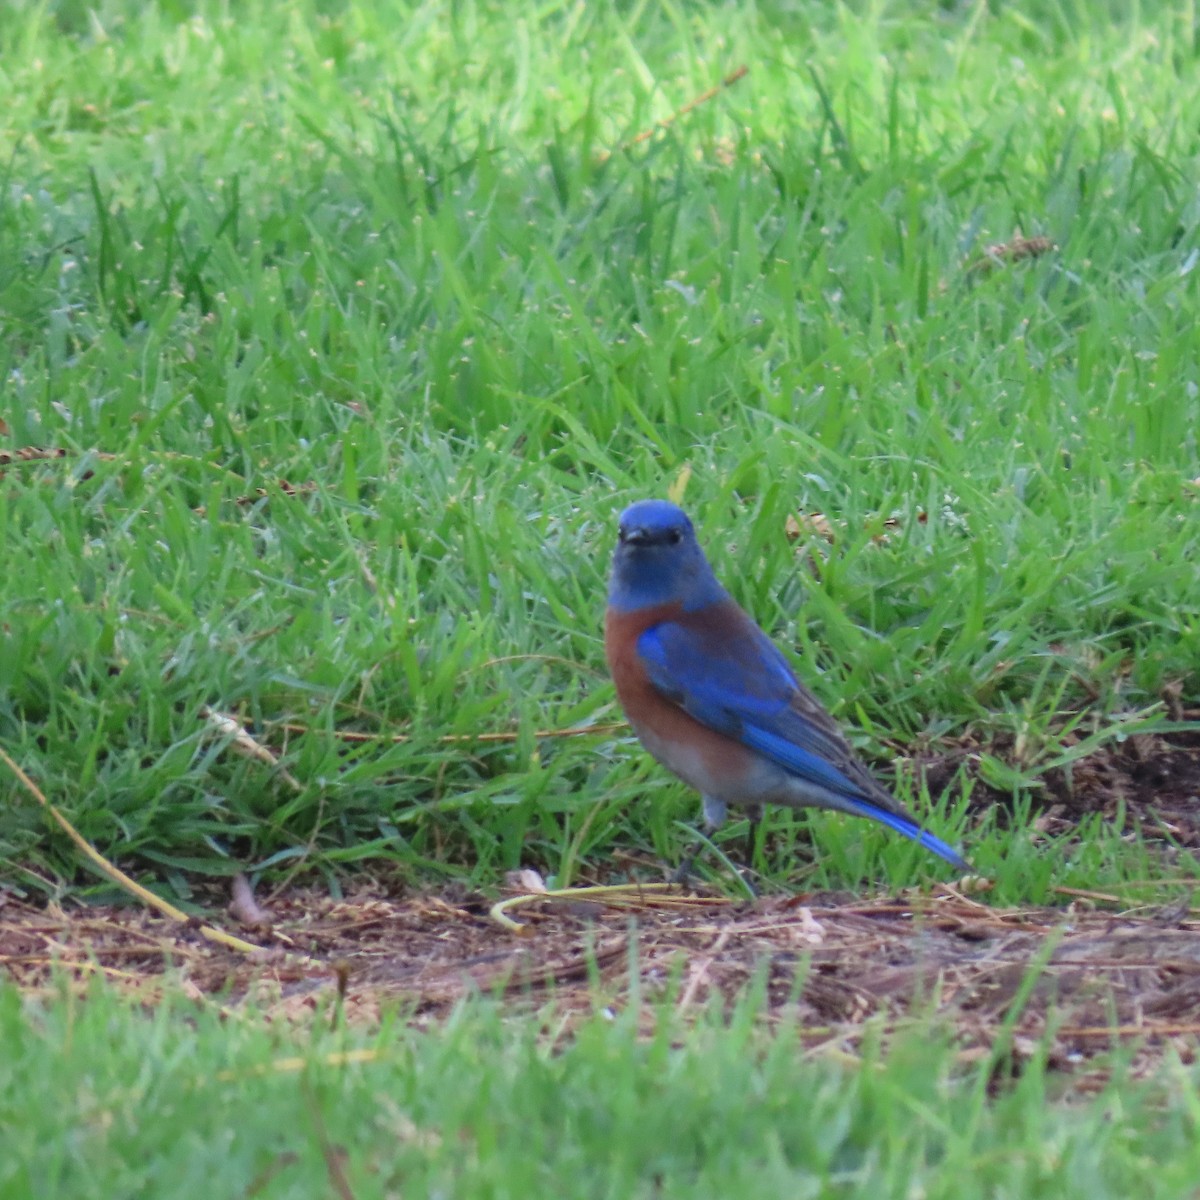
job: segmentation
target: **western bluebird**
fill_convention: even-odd
[[[797,678],[781,651],[720,585],[698,543],[690,520],[680,508],[666,501],[648,500],[632,504],[620,516],[619,539],[613,560],[605,624],[606,655],[620,701],[636,734],[653,757],[701,793],[705,823],[710,830],[723,823],[730,803],[747,808],[753,828],[765,803],[829,808],[876,820],[926,848],[964,872],[970,865],[949,846],[920,827],[857,758],[831,716]]]

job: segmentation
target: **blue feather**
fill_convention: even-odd
[[[863,796],[862,787],[853,782],[825,757],[807,750],[787,738],[750,724],[743,724],[739,740],[761,753],[797,776],[835,793],[855,800]]]
[[[684,776],[712,802],[758,805],[760,801],[833,808],[877,821],[964,871],[971,869],[961,856],[910,818],[861,763],[831,717],[797,678],[786,656],[721,587],[696,540],[691,520],[674,504],[653,500],[634,503],[622,513],[609,591],[610,618],[636,627],[636,613],[645,612],[643,624],[620,637],[634,636],[637,662],[655,691],[709,729],[738,742],[763,760],[754,783],[731,776],[731,789],[723,785],[718,767]],[[644,697],[637,669],[629,666],[623,642],[616,652],[606,635],[606,647],[620,694],[623,674],[631,697],[645,711],[643,741],[653,732],[652,703]],[[656,757],[678,772],[669,746],[657,741]]]
[[[971,866],[953,849],[934,835],[921,828],[914,822],[904,817],[881,808],[869,801],[852,797],[848,802],[848,811],[876,821],[901,834],[937,855],[964,873],[972,871]]]

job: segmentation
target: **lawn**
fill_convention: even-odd
[[[981,904],[1000,914],[1088,900],[1137,917],[1189,902],[1200,838],[1200,357],[1196,352],[1200,234],[1200,29],[1192,3],[545,3],[77,4],[15,0],[0,27],[0,746],[89,844],[157,895],[220,924],[230,878],[245,872],[263,893],[497,895],[507,871],[533,869],[552,886],[658,880],[691,842],[697,800],[632,742],[605,671],[600,628],[617,512],[634,498],[669,495],[688,508],[720,577],[777,641],[897,794],[993,882]],[[248,1057],[312,1053],[313,1091],[268,1072],[255,1120],[282,1129],[331,1109],[322,1078],[355,1110],[393,1086],[418,1089],[468,1045],[535,1143],[599,1085],[586,1082],[614,1057],[622,1112],[683,1108],[724,1147],[654,1167],[650,1124],[602,1196],[678,1193],[725,1195],[765,1161],[814,1172],[812,1195],[966,1194],[1074,1195],[1037,1175],[1093,1144],[1121,1181],[1171,1157],[1197,1111],[1187,1052],[1163,1043],[1160,1079],[1112,1126],[1121,1051],[1098,1097],[1054,1107],[1039,1141],[1048,1052],[991,1108],[997,1072],[934,1032],[927,1063],[902,1028],[854,1034],[855,1066],[782,1049],[759,1028],[725,1047],[711,1026],[677,1036],[679,1076],[661,1077],[634,1024],[592,1019],[579,1043],[469,1005],[461,1024],[414,1036],[403,1014],[362,1037],[383,1051],[351,1078],[317,1065],[325,1042],[252,1028]],[[116,1073],[135,1070],[127,1160],[218,1134],[179,1115],[194,1103],[213,1122],[232,1026],[182,1022],[175,1000],[148,1019],[96,994],[80,1007],[39,981],[25,1008],[10,994],[6,1034],[34,1064],[70,1029]],[[910,895],[918,908],[949,871],[888,831],[828,814],[771,813],[753,863],[767,897]],[[120,899],[7,765],[0,764],[0,889],[24,914]],[[70,1054],[3,1090],[31,1101],[27,1148],[110,1117],[63,1101],[83,1082]],[[426,1195],[558,1191],[601,1151],[564,1135],[565,1158],[543,1156],[537,1181],[429,1174]],[[770,1140],[812,1116],[789,1105],[845,1086],[841,1134]],[[784,1106],[749,1142],[715,1100],[726,1089]],[[1042,1164],[1018,1184],[977,1169],[1010,1135]],[[92,1194],[174,1194],[169,1178],[97,1177]],[[467,1117],[400,1105],[404,1120],[441,1129],[439,1159]],[[397,1128],[381,1115],[348,1153],[359,1169]],[[741,894],[726,863],[710,854],[701,876],[718,893]],[[192,1100],[161,1073],[195,1058]],[[516,1100],[517,1064],[535,1062],[531,1100]],[[732,820],[717,841],[736,858],[746,824]],[[363,1195],[412,1189],[376,1173]],[[237,752],[238,725],[269,760]],[[274,1174],[256,1194],[295,1194]],[[88,1194],[68,1173],[54,1195]]]
[[[60,999],[34,1022],[22,1018],[13,992],[0,1001],[1,1074],[6,1151],[0,1162],[0,1186],[8,1196],[108,1200],[112,1197],[519,1197],[724,1200],[728,1196],[975,1200],[1003,1196],[1057,1200],[1193,1197],[1200,1166],[1196,1127],[1200,1106],[1194,1073],[1169,1068],[1153,1092],[1118,1076],[1096,1095],[1057,1104],[1039,1067],[994,1098],[989,1096],[990,1060],[963,1071],[938,1035],[914,1029],[884,1057],[876,1047],[857,1065],[806,1060],[790,1028],[763,1040],[756,1031],[753,996],[723,1021],[713,1017],[684,1029],[668,1018],[640,1036],[635,1022],[598,1014],[567,1030],[549,1014],[515,1028],[488,1007],[465,1010],[432,1031],[418,1032],[391,1022],[372,1035],[319,1026],[282,1052],[279,1034],[172,1002],[150,1018],[115,1003],[110,992]]]

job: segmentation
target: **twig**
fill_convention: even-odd
[[[1088,899],[1100,902],[1119,904],[1126,904],[1130,902],[1127,898],[1111,894],[1083,889],[1079,889],[1058,885],[1054,885],[1051,890],[1056,894],[1075,898]]]
[[[987,246],[982,256],[967,266],[966,273],[983,273],[1006,264],[1040,256],[1057,248],[1052,239],[1042,236],[1026,238],[1018,233],[1008,243],[998,243]]]
[[[0,467],[17,466],[29,463],[83,457],[79,452],[60,447],[51,447],[47,448],[27,446],[12,450],[0,450]],[[114,461],[118,459],[118,455],[109,452],[91,451],[92,456],[100,461]]]
[[[266,720],[265,725],[293,734],[327,733],[336,740],[357,744],[384,741],[399,745],[414,740],[412,735],[402,734],[384,735],[357,731],[335,730],[331,731],[317,730],[299,723]],[[629,728],[625,721],[555,730],[536,730],[532,736],[539,739],[559,738],[618,732]],[[517,741],[522,735],[519,731],[505,732],[483,732],[475,734],[453,734],[441,735],[435,740],[440,744],[509,743]]]
[[[339,1200],[355,1200],[354,1194],[346,1174],[346,1166],[349,1156],[347,1151],[343,1146],[333,1143],[329,1136],[323,1113],[311,1083],[306,1075],[301,1081],[301,1088],[305,1098],[325,1166],[329,1183]]]
[[[523,893],[498,902],[489,909],[489,917],[514,934],[523,935],[529,933],[529,927],[507,915],[510,910],[541,900],[573,902],[597,901],[618,907],[673,908],[684,909],[700,905],[727,904],[732,902],[723,897],[686,895],[673,883],[607,885]]]
[[[202,705],[200,715],[213,725],[220,734],[229,737],[231,749],[243,756],[278,770],[280,778],[298,793],[305,790],[303,785],[285,768],[280,764],[279,757],[272,750],[255,740],[234,717],[217,711]]]
[[[296,858],[291,868],[283,877],[269,895],[268,903],[273,902],[281,896],[299,873],[305,869],[315,848],[319,834],[323,826],[326,802],[325,790],[318,793],[317,809],[309,836],[302,853]]]
[[[677,1005],[678,1011],[685,1011],[692,1005],[699,990],[706,979],[709,971],[728,941],[731,932],[727,927],[719,933],[705,958],[691,967],[688,981]]]
[[[62,447],[44,447],[26,446],[10,450],[0,450],[0,468],[17,467],[42,462],[73,460],[89,456],[99,462],[121,462],[122,455],[91,449],[81,451]],[[317,494],[319,490],[315,480],[294,484],[283,477],[273,483],[283,497],[296,498]],[[264,487],[258,487],[253,493],[236,496],[232,503],[242,507],[253,505],[264,499],[270,499],[275,493]],[[160,452],[158,457],[166,461],[194,461],[194,456],[172,452]],[[206,506],[201,505],[191,510],[202,517],[208,512]],[[242,479],[231,471],[222,470],[228,478]],[[5,431],[0,427],[0,435]]]
[[[651,127],[641,132],[620,146],[620,151],[626,151],[637,145],[650,139],[656,133],[667,128],[683,116],[712,99],[744,77],[748,72],[748,66],[741,65],[728,75],[718,84],[710,88],[684,105],[673,113],[657,122]],[[599,157],[601,162],[607,161],[613,153],[609,151],[604,153]]]
[[[147,905],[177,923],[196,927],[200,935],[206,940],[229,947],[245,954],[260,955],[268,952],[262,947],[248,942],[217,928],[205,924],[196,925],[193,919],[161,897],[143,887],[99,853],[74,827],[46,797],[16,762],[0,746],[0,757],[26,789],[48,813],[80,851],[101,873]],[[321,965],[306,956],[298,955],[301,960],[311,965]]]
[[[1055,1031],[1057,1037],[1120,1037],[1192,1035],[1200,1033],[1200,1022],[1174,1024],[1061,1027]]]

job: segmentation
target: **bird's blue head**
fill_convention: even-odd
[[[724,598],[726,594],[714,575],[697,541],[691,521],[678,506],[662,500],[644,500],[630,506],[620,515],[618,541],[613,560],[609,591],[609,605],[620,612],[661,604],[679,602],[686,611],[695,611]]]

